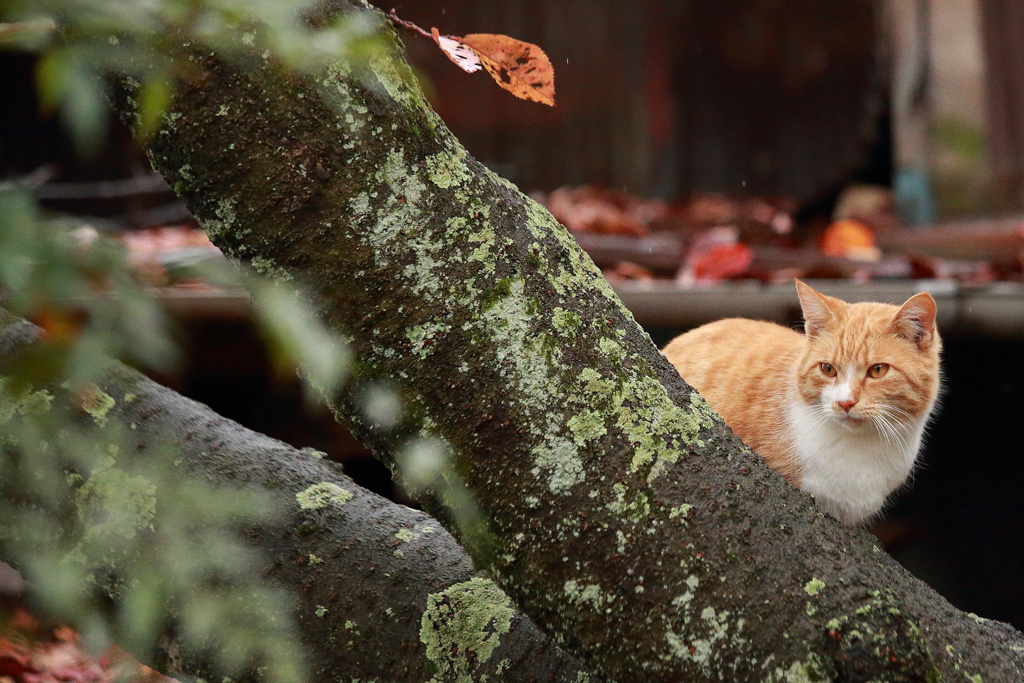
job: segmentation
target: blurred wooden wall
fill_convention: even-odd
[[[980,5],[985,49],[988,119],[988,148],[991,158],[993,179],[1001,208],[1024,209],[1024,3],[1019,0],[980,0]]]
[[[401,17],[445,34],[501,32],[542,46],[556,69],[557,109],[515,100],[489,82],[485,73],[463,74],[426,40],[404,33],[412,60],[432,83],[434,106],[472,154],[527,190],[590,182],[626,189],[645,195],[679,196],[698,189],[738,194],[786,194],[805,201],[837,187],[864,163],[878,136],[887,88],[877,64],[874,4],[873,0],[645,0],[627,3],[616,0],[407,0],[395,6]]]
[[[745,190],[759,194],[788,194],[804,200],[841,183],[867,159],[867,152],[879,132],[878,119],[884,112],[885,85],[875,61],[875,27],[873,2],[861,0],[821,1],[817,0],[728,0],[681,3],[673,39],[674,97],[677,109],[679,188],[726,191]]]
[[[496,87],[485,73],[464,74],[428,41],[403,33],[413,63],[422,69],[433,89],[432,103],[470,152],[525,189],[551,189],[560,185],[596,182],[648,191],[654,182],[653,143],[648,138],[648,104],[644,44],[647,10],[643,3],[607,2],[599,0],[410,0],[396,6],[399,15],[428,29],[435,25],[442,34],[502,33],[540,45],[551,59],[556,72],[557,108],[521,101]]]

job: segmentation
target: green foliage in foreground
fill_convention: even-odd
[[[100,652],[110,638],[148,661],[170,629],[191,652],[213,652],[211,669],[228,677],[258,668],[266,681],[302,681],[300,654],[291,625],[288,596],[259,580],[259,559],[237,531],[269,521],[275,513],[267,498],[185,476],[178,466],[172,444],[148,444],[138,453],[129,435],[131,427],[108,413],[116,401],[132,402],[132,395],[112,397],[92,383],[73,390],[68,384],[50,391],[34,389],[8,376],[0,380],[0,494],[0,546],[33,587],[32,595],[46,612],[76,625],[87,645]]]
[[[99,387],[112,358],[144,369],[171,370],[179,359],[172,322],[156,296],[133,277],[123,245],[77,219],[51,215],[39,207],[23,179],[0,179],[0,306],[0,325],[10,324],[14,316],[30,320],[43,329],[42,341],[15,359],[0,358],[0,550],[0,558],[22,570],[40,607],[79,629],[88,645],[101,651],[111,639],[146,660],[158,653],[169,632],[190,649],[208,652],[211,673],[230,678],[256,671],[260,679],[288,683],[305,679],[291,618],[291,598],[259,580],[261,561],[240,534],[275,518],[269,500],[184,475],[172,443],[134,443],[131,430],[111,408],[133,396],[110,396]],[[143,137],[153,134],[179,83],[195,74],[195,55],[212,53],[244,66],[254,56],[296,73],[314,73],[341,61],[355,74],[382,51],[378,20],[370,12],[317,18],[311,4],[264,0],[0,0],[0,48],[38,52],[37,82],[44,110],[61,118],[82,155],[93,155],[102,145],[110,114],[105,89],[111,77],[134,90],[136,132]],[[196,265],[189,271],[226,289],[246,288],[252,294],[255,314],[277,367],[295,368],[320,395],[332,396],[349,375],[349,352],[294,292],[296,288],[235,271],[217,260]],[[412,485],[443,489],[445,446],[413,437],[400,460],[413,475]],[[388,428],[401,422],[402,402],[386,387],[373,385],[362,388],[365,417]],[[473,503],[456,482],[449,493],[472,524]]]
[[[69,220],[42,216],[26,190],[10,184],[0,190],[0,297],[15,316],[0,309],[0,325],[9,326],[19,315],[41,325],[42,341],[14,358],[4,358],[0,386],[0,558],[22,570],[41,608],[80,629],[89,645],[101,650],[110,638],[147,660],[157,652],[162,638],[172,631],[191,651],[209,651],[212,670],[229,677],[257,669],[264,680],[302,681],[301,650],[293,634],[290,598],[260,580],[260,561],[238,532],[273,521],[274,510],[263,496],[211,484],[184,473],[172,443],[134,443],[131,424],[124,424],[111,408],[133,395],[111,396],[99,387],[113,357],[141,366],[169,370],[178,358],[171,325],[157,298],[132,277],[121,244]],[[279,364],[302,368],[312,383],[332,389],[345,379],[348,350],[325,331],[295,294],[247,275],[262,327]],[[238,286],[242,279],[225,265],[206,265],[227,286]]]
[[[125,246],[79,220],[45,213],[19,178],[0,183],[0,302],[12,315],[30,320],[42,328],[42,341],[15,358],[0,358],[0,558],[21,569],[39,606],[82,631],[87,644],[101,651],[110,638],[147,660],[170,632],[192,651],[208,651],[211,671],[228,677],[256,671],[263,680],[302,681],[301,648],[294,637],[290,597],[259,579],[260,560],[239,532],[273,520],[274,511],[266,499],[184,475],[171,443],[147,443],[140,454],[131,438],[132,427],[115,417],[110,408],[132,396],[109,396],[98,386],[113,357],[142,368],[169,371],[180,358],[171,323],[157,296],[137,281],[126,263]],[[310,31],[284,3],[238,3],[34,2],[0,4],[0,19],[23,22],[20,31],[1,33],[41,52],[38,74],[43,104],[58,109],[83,153],[93,152],[101,142],[108,114],[101,75],[127,64],[136,65],[128,75],[142,79],[140,123],[144,129],[166,106],[174,78],[188,74],[181,39],[232,53],[222,43],[238,39],[228,24],[248,23],[254,37],[294,64],[311,63],[361,31],[358,21],[339,22],[318,32],[317,42],[299,38]],[[278,366],[300,368],[311,383],[332,392],[347,376],[348,350],[322,327],[293,291],[216,264],[206,264],[205,273],[227,288],[251,287],[257,317]],[[0,324],[10,324],[15,318],[0,309]],[[254,12],[269,11],[268,21],[257,22]]]
[[[82,154],[94,154],[102,144],[107,112],[104,77],[115,74],[127,78],[138,87],[138,133],[151,134],[173,95],[174,83],[195,73],[193,58],[198,54],[214,52],[222,59],[243,61],[255,54],[277,61],[283,68],[299,72],[312,72],[341,59],[359,65],[379,52],[378,28],[370,12],[314,19],[316,3],[281,0],[165,0],[0,0],[0,48],[33,50],[41,55],[37,72],[39,92],[45,108],[59,112]]]

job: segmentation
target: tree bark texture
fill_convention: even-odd
[[[363,69],[342,63],[312,77],[286,76],[265,59],[235,67],[208,56],[198,61],[203,74],[180,89],[165,123],[147,145],[153,164],[177,190],[213,240],[229,256],[281,281],[302,281],[326,323],[350,341],[358,358],[360,382],[384,381],[399,388],[408,408],[401,426],[389,430],[346,408],[347,399],[337,398],[338,413],[387,460],[414,439],[438,439],[449,448],[449,481],[436,492],[457,508],[459,486],[469,491],[483,522],[455,531],[474,558],[538,625],[608,680],[689,681],[959,680],[1012,681],[1024,679],[1024,639],[1012,628],[959,612],[887,556],[867,533],[846,528],[815,509],[812,498],[788,485],[742,444],[664,359],[567,232],[547,212],[467,155],[422,97],[396,47],[395,54],[372,59]]]
[[[310,449],[299,450],[245,428],[119,364],[113,363],[98,386],[112,406],[100,416],[81,415],[118,454],[111,469],[134,474],[140,461],[158,459],[186,476],[271,496],[280,515],[273,524],[245,532],[262,562],[259,572],[294,598],[298,636],[312,681],[458,681],[462,683],[491,680],[576,682],[595,680],[520,613],[494,583],[473,570],[470,559],[452,536],[426,514],[391,502],[361,488],[342,473],[341,468]],[[153,662],[149,652],[134,653],[170,675],[219,679],[208,652],[191,650],[185,642],[169,633],[159,661]],[[0,359],[11,359],[35,341],[39,329],[0,310]],[[109,576],[108,595],[116,606],[122,597],[115,587],[131,557],[113,561],[107,556],[76,559]],[[60,514],[63,506],[82,506],[84,498],[52,501],[46,512],[71,535],[90,533],[74,525],[91,517],[82,510],[72,515]],[[132,523],[152,543],[162,542],[149,519],[139,514]],[[55,402],[67,406],[77,399],[64,388],[50,388]],[[9,545],[20,541],[0,533],[0,557],[17,557]],[[105,500],[103,509],[128,510],[138,507]],[[130,492],[91,487],[110,496],[128,496]],[[153,508],[163,507],[161,491],[157,488]],[[174,450],[154,447],[174,443]],[[131,448],[120,439],[127,433]]]

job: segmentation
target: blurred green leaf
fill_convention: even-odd
[[[327,397],[333,394],[346,377],[350,361],[350,352],[347,346],[332,333],[326,329],[320,319],[305,300],[297,296],[295,290],[268,280],[257,279],[251,282],[249,288],[253,296],[253,302],[270,347],[279,363],[297,362],[307,380]]]
[[[71,76],[69,72],[71,71],[69,51],[67,48],[58,48],[42,54],[36,66],[36,86],[41,109],[45,113],[49,114],[54,112],[59,108],[67,82]]]
[[[30,193],[23,189],[0,190],[0,283],[7,289],[14,292],[23,292],[30,280],[33,264],[36,259],[36,215],[34,203]]]
[[[54,50],[44,55],[37,65],[37,85],[40,96],[40,102],[44,112],[59,110],[61,119],[69,131],[79,154],[86,157],[94,156],[98,151],[102,142],[107,123],[107,106],[100,76],[89,64],[89,50],[74,46]]]
[[[138,119],[137,134],[147,139],[154,133],[164,113],[169,107],[174,91],[173,84],[166,74],[153,74],[142,87],[137,99],[138,105]]]
[[[159,576],[154,574],[151,567],[140,567],[135,579],[127,588],[121,603],[118,639],[128,649],[136,651],[144,651],[152,646],[160,636],[164,626],[164,619],[167,612],[166,598],[168,591]]]

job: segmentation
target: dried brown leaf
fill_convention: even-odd
[[[429,34],[414,23],[399,18],[396,10],[392,9],[387,16],[393,23],[425,37],[431,37],[451,61],[470,74],[484,67],[499,86],[520,98],[555,106],[554,71],[549,59],[540,47],[502,34],[470,34],[464,37],[441,35],[437,28],[432,27]]]
[[[751,249],[742,243],[738,242],[734,244],[718,244],[714,245],[695,259],[693,266],[693,275],[698,282],[713,282],[732,277],[738,276],[746,272],[753,260],[753,253]]]
[[[550,61],[542,49],[536,45],[500,34],[470,34],[460,38],[462,42],[471,48],[479,57],[484,67],[499,85],[519,98],[538,102],[555,107],[554,71]]]
[[[483,65],[477,53],[459,38],[454,36],[442,36],[436,28],[431,28],[431,35],[433,39],[449,59],[465,71],[471,73],[478,71]]]

